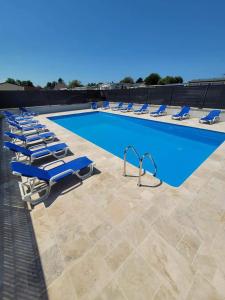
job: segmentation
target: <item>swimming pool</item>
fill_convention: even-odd
[[[157,177],[172,186],[177,187],[181,185],[216,149],[220,145],[225,141],[225,133],[217,132],[161,122],[101,112],[89,112],[87,113],[80,113],[71,115],[51,117],[49,119],[117,156],[123,159],[124,150],[126,146],[133,145],[141,155],[147,152],[151,153],[157,165]],[[138,160],[131,151],[127,156],[127,161],[138,167]],[[153,167],[147,159],[144,163],[144,168],[148,171],[153,172]]]

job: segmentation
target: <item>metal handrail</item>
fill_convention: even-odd
[[[157,172],[157,167],[155,162],[151,154],[147,152],[148,153],[144,153],[144,154],[140,159],[139,167],[139,171],[138,186],[141,186],[141,180],[142,170],[143,162],[145,158],[149,158],[149,159],[153,165],[154,169],[154,172],[149,174],[151,174],[151,175],[155,177]]]
[[[139,154],[135,148],[131,145],[129,145],[125,148],[124,153],[124,167],[123,176],[126,176],[126,162],[127,162],[126,158],[128,150],[130,150],[130,149],[134,152],[138,159],[139,165],[140,168],[140,162],[141,158]]]

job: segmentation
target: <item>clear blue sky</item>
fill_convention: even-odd
[[[106,82],[119,80],[125,76],[129,75],[135,78],[147,76],[150,72],[157,72],[161,75],[181,75],[186,80],[197,78],[213,77],[222,76],[225,72],[225,1],[193,0],[186,1],[178,0],[138,0],[89,0],[85,1],[67,0],[42,0],[34,1],[30,0],[12,1],[1,1],[0,10],[0,82],[9,77],[22,80],[29,79],[36,84],[44,84],[48,81],[57,80],[60,76],[66,81],[78,79],[84,83],[101,81]]]

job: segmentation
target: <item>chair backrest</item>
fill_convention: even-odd
[[[20,129],[23,128],[16,123],[16,122],[8,120],[8,123],[12,126],[17,127],[15,128]]]
[[[23,112],[28,112],[28,110],[26,108],[22,107],[18,108]]]
[[[48,171],[42,169],[35,166],[25,164],[21,162],[11,162],[11,167],[12,171],[21,174],[22,176],[29,177],[36,177],[41,180],[48,181],[50,178]]]
[[[91,107],[93,108],[91,109],[96,109],[97,107],[97,103],[96,102],[92,102]]]
[[[160,112],[165,111],[167,107],[168,106],[164,104],[160,106],[159,109]]]
[[[222,110],[212,110],[212,112],[211,110],[207,116],[208,118],[212,118],[217,117],[220,115],[221,111]]]
[[[109,105],[109,100],[108,102],[107,100],[103,102],[103,107],[108,107]]]
[[[8,111],[4,111],[3,113],[5,116],[12,117],[13,115],[14,114]]]
[[[4,142],[4,146],[8,148],[10,150],[14,152],[19,152],[25,155],[30,156],[32,152],[28,149],[24,147],[22,147],[13,143],[9,142]]]
[[[118,107],[122,107],[123,106],[123,102],[119,102]]]
[[[12,138],[18,138],[18,135],[7,131],[5,131],[4,134],[9,137]]]
[[[190,111],[190,107],[188,106],[183,106],[180,112],[180,114],[184,114],[189,112]]]
[[[131,109],[133,107],[133,103],[129,103],[127,107],[127,109]]]
[[[141,110],[146,110],[148,108],[148,104],[146,103],[142,105]]]

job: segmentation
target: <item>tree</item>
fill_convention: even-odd
[[[6,81],[6,83],[15,84],[17,84],[15,80],[12,78],[8,78]]]
[[[139,77],[136,81],[136,83],[143,83],[144,81],[142,77]]]
[[[22,80],[20,84],[21,86],[30,87],[34,87],[33,83],[31,82],[33,81],[27,80],[23,81]]]
[[[97,87],[99,85],[96,83],[89,83],[88,82],[87,87]]]
[[[6,81],[7,83],[16,84],[20,86],[25,86],[34,87],[33,83],[31,82],[33,81],[27,80],[22,81],[17,79],[18,80],[11,79],[13,78],[8,78]]]
[[[134,81],[132,77],[128,76],[126,77],[119,82],[121,83],[134,84]]]
[[[72,88],[81,87],[83,86],[79,80],[73,80],[69,82],[68,87],[68,88]]]
[[[176,76],[174,77],[176,81],[176,83],[183,83],[183,78],[180,76]]]
[[[58,81],[58,83],[64,83],[64,80],[61,78],[59,78]]]
[[[183,83],[183,78],[180,76],[172,77],[174,76],[167,76],[165,77],[160,79],[159,83],[160,85],[171,84]]]
[[[150,75],[146,77],[144,81],[146,85],[157,85],[159,81],[161,78],[159,74],[157,73],[151,73]]]
[[[55,81],[51,81],[53,82],[47,82],[46,86],[43,88],[50,89],[54,89],[55,85],[56,87],[57,82]]]

